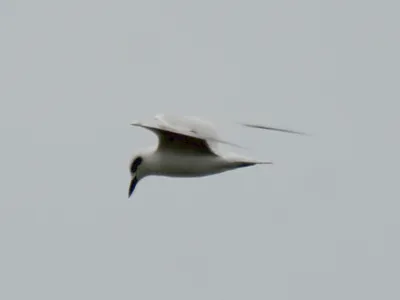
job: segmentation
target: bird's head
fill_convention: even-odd
[[[140,180],[147,176],[151,174],[148,162],[151,161],[151,156],[154,151],[155,151],[152,147],[150,150],[150,148],[142,151],[136,154],[132,159],[129,166],[131,177],[131,181],[129,187],[129,192],[128,197],[130,197],[134,191],[137,184]]]

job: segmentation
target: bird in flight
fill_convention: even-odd
[[[158,145],[141,151],[131,159],[130,167],[131,181],[129,187],[128,197],[131,197],[139,181],[148,176],[152,175],[187,178],[207,176],[224,172],[240,168],[263,164],[273,164],[269,161],[260,161],[233,153],[224,153],[219,150],[218,144],[225,144],[233,146],[240,147],[239,145],[220,139],[213,125],[209,122],[198,117],[182,117],[162,114],[158,114],[149,123],[137,121],[131,123],[132,126],[142,127],[151,131],[158,136]],[[295,133],[301,133],[283,129],[274,128],[260,125],[242,124],[244,126]]]

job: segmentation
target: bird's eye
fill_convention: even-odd
[[[142,162],[143,161],[142,157],[137,157],[132,163],[130,167],[130,169],[131,173],[135,173],[136,172],[138,167]]]

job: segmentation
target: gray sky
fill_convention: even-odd
[[[55,1],[1,0],[0,29],[0,131],[1,135],[0,266],[0,299],[297,299],[400,299],[399,188],[400,148],[399,135],[399,4],[395,1],[293,1],[239,1],[217,0],[191,1],[105,1],[85,0]],[[312,138],[236,127],[224,127],[223,136],[252,149],[241,153],[274,161],[275,165],[250,168],[199,179],[148,178],[139,184],[131,200],[126,199],[129,181],[128,163],[134,151],[157,142],[150,132],[128,126],[131,120],[151,117],[160,112],[208,117],[212,121],[252,121],[309,132]]]

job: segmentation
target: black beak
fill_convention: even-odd
[[[129,189],[129,193],[128,198],[131,197],[132,194],[138,182],[137,177],[136,179],[136,175],[134,176],[133,177],[130,183]]]

